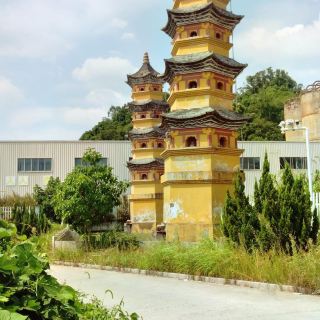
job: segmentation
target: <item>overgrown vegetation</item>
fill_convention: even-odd
[[[262,175],[259,182],[255,184],[254,201],[253,205],[249,204],[249,200],[244,191],[244,183],[242,175],[239,173],[235,182],[235,191],[233,195],[228,193],[223,215],[223,231],[225,236],[238,245],[242,244],[249,252],[257,248],[263,251],[267,251],[274,249],[291,255],[297,250],[309,251],[311,247],[317,243],[319,228],[319,218],[316,210],[312,211],[310,196],[304,176],[298,176],[294,177],[288,163],[285,168],[279,186],[270,172],[270,166],[266,155],[264,162]]]
[[[111,231],[107,231],[102,233],[96,234],[85,235],[86,239],[85,243],[87,243],[90,249],[104,249],[114,247],[121,251],[130,249],[134,250],[140,247],[141,243],[138,239],[136,235],[123,232]]]
[[[129,185],[125,182],[120,181],[112,174],[112,168],[99,164],[101,158],[101,154],[92,149],[88,149],[83,156],[83,161],[88,165],[76,167],[72,172],[68,174],[64,182],[60,184],[58,189],[54,196],[54,210],[62,219],[66,223],[71,225],[75,230],[81,234],[89,234],[93,226],[114,220],[112,213],[113,208],[120,204],[120,198]]]
[[[292,79],[286,71],[282,70],[275,70],[269,68],[259,72],[252,76],[247,77],[246,85],[240,90],[236,97],[235,104],[235,111],[252,116],[252,121],[244,126],[240,131],[240,135],[239,139],[246,141],[280,141],[284,139],[282,134],[278,125],[283,119],[284,109],[284,103],[298,94],[302,87],[296,81]]]
[[[79,294],[75,290],[68,286],[59,284],[56,279],[46,273],[49,266],[47,258],[42,254],[38,253],[33,243],[29,241],[25,241],[17,236],[15,225],[0,220],[0,277],[1,281],[0,292],[0,319],[27,320],[50,320],[55,319],[82,320],[135,320],[139,318],[136,314],[130,315],[122,309],[122,305],[117,306],[110,310],[104,308],[100,302],[95,300],[88,304],[83,303]]]
[[[25,235],[28,237],[45,233],[50,229],[51,224],[44,212],[40,209],[37,213],[35,207],[27,207],[23,206],[21,207],[15,206],[12,211],[12,221],[15,225],[17,229],[18,235]]]
[[[79,263],[94,264],[124,268],[133,268],[166,272],[183,273],[192,275],[220,277],[228,279],[237,279],[290,285],[307,288],[315,292],[320,292],[320,279],[319,275],[320,265],[320,250],[318,246],[311,247],[308,253],[301,252],[292,256],[272,250],[266,253],[255,250],[250,254],[241,246],[236,247],[224,240],[214,241],[207,239],[199,243],[191,245],[176,242],[176,243],[157,242],[153,245],[145,246],[136,250],[120,251],[116,248],[87,252],[79,250],[74,252],[66,251],[56,251],[52,253],[51,260],[67,261]]]
[[[45,214],[47,218],[54,222],[61,222],[61,218],[55,213],[54,209],[54,205],[53,201],[57,191],[61,184],[61,182],[59,178],[50,177],[50,178],[46,186],[46,187],[43,188],[35,184],[33,196],[37,204],[41,209],[41,211]]]
[[[12,195],[8,195],[3,197],[0,197],[0,207],[5,207],[24,206],[34,206],[36,205],[36,201],[34,199],[32,195],[28,195],[28,194],[24,196],[20,196],[14,193]]]

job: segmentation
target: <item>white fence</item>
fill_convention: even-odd
[[[319,216],[320,216],[320,193],[314,193],[313,192],[312,197],[313,208],[316,208]]]
[[[7,220],[11,220],[12,216],[12,207],[0,207],[0,219]]]

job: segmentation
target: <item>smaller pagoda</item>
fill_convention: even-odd
[[[165,133],[160,127],[162,118],[162,114],[169,110],[169,105],[163,101],[163,80],[159,77],[159,73],[152,68],[147,52],[145,53],[142,67],[134,74],[128,76],[127,84],[132,88],[132,97],[133,101],[128,104],[129,108],[132,113],[132,119],[133,129],[129,134],[129,138],[132,143],[132,158],[127,164],[131,174],[131,194],[129,198],[130,204],[130,220],[132,227],[132,232],[155,233],[157,225],[162,223],[163,219],[163,188],[160,182],[160,178],[164,172],[164,165],[160,155],[164,151],[165,147],[164,141]]]

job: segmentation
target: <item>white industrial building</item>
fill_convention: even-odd
[[[126,165],[131,153],[131,144],[127,141],[0,141],[0,196],[11,195],[13,192],[20,195],[32,194],[34,185],[45,186],[50,176],[57,177],[63,180],[69,172],[73,170],[75,166],[81,162],[82,156],[87,149],[92,148],[101,153],[104,161],[113,168],[114,173],[120,180],[129,180],[129,174]]]
[[[112,167],[116,176],[123,180],[129,180],[129,172],[126,166],[126,163],[131,155],[131,143],[128,141],[0,141],[0,196],[11,195],[13,192],[20,195],[31,194],[35,185],[45,186],[50,176],[57,177],[63,180],[68,173],[72,171],[75,166],[81,162],[81,158],[84,152],[89,148],[93,148],[102,154],[104,162]],[[291,166],[295,171],[303,173],[306,172],[307,167],[305,142],[258,142],[239,142],[238,147],[245,150],[241,160],[241,169],[245,170],[246,180],[246,191],[249,196],[253,194],[255,180],[260,178],[262,170],[264,156],[267,151],[269,159],[271,172],[280,177],[281,175],[281,169],[285,162],[289,162]],[[310,144],[311,149],[312,167],[313,171],[320,168],[320,142],[315,142]]]

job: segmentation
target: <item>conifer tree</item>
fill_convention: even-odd
[[[316,207],[313,212],[313,220],[311,234],[310,236],[312,240],[314,245],[316,245],[318,241],[318,236],[320,224],[318,213]]]

